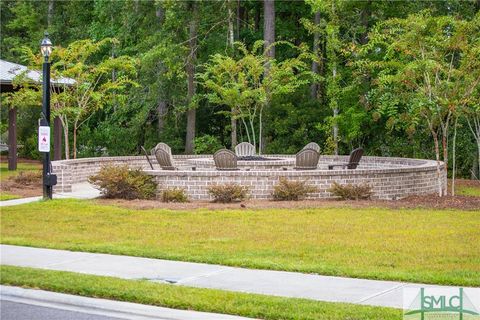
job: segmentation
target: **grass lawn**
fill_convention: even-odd
[[[0,181],[3,181],[9,178],[9,177],[17,175],[20,171],[38,171],[42,169],[42,165],[40,163],[22,162],[18,162],[17,165],[17,170],[15,171],[9,171],[8,168],[8,162],[1,162],[0,165]]]
[[[389,308],[362,306],[350,304],[321,302],[305,299],[285,298],[253,294],[237,293],[225,291],[208,289],[202,289],[154,283],[146,281],[125,280],[116,278],[86,275],[75,273],[6,266],[0,266],[0,282],[5,285],[10,285],[41,289],[58,292],[146,304],[182,309],[221,313],[266,319],[312,319],[335,320],[353,319],[360,320],[374,319],[385,320],[401,319],[401,310]]]
[[[480,187],[470,186],[459,186],[456,192],[457,195],[470,196],[476,197],[480,197]]]
[[[3,201],[15,199],[19,198],[19,196],[6,193],[2,192],[0,194],[0,201]]]
[[[136,210],[95,204],[91,201],[71,200],[56,200],[2,208],[1,215],[1,243],[11,244],[169,259],[268,269],[307,272],[330,275],[470,286],[480,286],[480,214],[476,211],[408,209],[397,210],[377,208],[363,209],[341,208],[236,210],[196,210],[192,211],[152,210]]]

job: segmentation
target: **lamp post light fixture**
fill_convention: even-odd
[[[39,151],[43,153],[43,199],[52,199],[52,191],[53,187],[57,182],[57,176],[51,174],[50,151],[50,65],[49,58],[52,51],[52,44],[46,31],[45,36],[40,45],[41,52],[44,57],[43,68],[43,80],[42,87],[43,91],[42,104],[42,112],[40,122],[38,144],[39,142]]]

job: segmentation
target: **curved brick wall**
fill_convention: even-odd
[[[287,166],[288,170],[265,170],[253,169],[249,171],[221,171],[201,169],[192,172],[192,163],[187,159],[212,157],[209,155],[177,155],[173,157],[180,170],[174,171],[163,171],[154,163],[155,170],[151,170],[144,156],[106,157],[56,161],[52,162],[53,171],[58,177],[58,185],[54,188],[54,192],[70,192],[73,184],[87,181],[88,176],[96,173],[104,164],[127,164],[132,167],[142,168],[149,174],[154,176],[159,185],[159,192],[166,187],[183,187],[191,200],[209,200],[207,189],[210,184],[233,182],[250,187],[251,197],[255,199],[270,199],[273,187],[282,176],[292,180],[304,180],[320,189],[317,193],[311,194],[310,199],[332,197],[328,190],[334,181],[343,184],[350,183],[357,184],[366,183],[373,187],[374,198],[381,199],[398,199],[415,194],[426,194],[438,192],[437,171],[436,161],[418,159],[375,157],[363,157],[359,167],[355,170],[327,170],[328,164],[336,162],[345,162],[349,158],[345,156],[321,156],[317,170],[307,171],[299,171],[293,170],[292,166]],[[441,165],[442,188],[446,190],[447,180],[443,162]],[[293,155],[268,155],[272,157],[293,158]]]

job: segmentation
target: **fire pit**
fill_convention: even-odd
[[[128,165],[133,168],[141,168],[150,175],[154,177],[158,184],[158,195],[166,188],[176,187],[185,189],[190,200],[211,200],[208,190],[209,186],[215,184],[233,183],[249,187],[251,197],[255,199],[271,199],[271,193],[281,178],[297,181],[307,181],[318,188],[318,192],[311,194],[309,199],[331,198],[332,194],[328,191],[334,182],[342,184],[367,184],[372,187],[374,199],[399,199],[411,195],[428,194],[437,192],[439,187],[439,180],[436,161],[431,160],[364,156],[359,167],[354,170],[328,170],[329,164],[349,161],[347,156],[335,156],[321,155],[318,170],[293,170],[295,163],[295,155],[278,155],[250,158],[242,160],[237,163],[240,170],[228,171],[222,171],[216,170],[212,155],[173,155],[174,161],[180,170],[161,170],[158,164],[154,162],[154,171],[150,167],[145,156],[133,156],[88,158],[54,161],[52,163],[53,172],[58,175],[59,183],[54,187],[54,192],[71,192],[74,185],[80,183],[85,183],[89,176],[98,172],[103,165]],[[446,190],[447,183],[445,165],[441,163],[440,171],[441,189]],[[191,170],[195,166],[197,170]]]
[[[283,167],[293,168],[295,164],[295,158],[289,157],[282,158],[276,157],[270,157],[264,156],[255,155],[251,156],[239,156],[237,164],[241,170],[282,170]],[[215,170],[215,164],[212,158],[192,158],[185,161],[190,164],[188,166],[194,166],[199,170]]]
[[[282,159],[276,158],[270,158],[259,156],[252,155],[250,156],[239,156],[238,159],[240,161],[277,161]]]

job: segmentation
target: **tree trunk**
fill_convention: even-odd
[[[160,136],[163,132],[164,124],[164,118],[166,114],[167,110],[167,104],[163,99],[161,100],[160,100],[157,106],[158,126],[158,134],[159,138]]]
[[[457,129],[458,117],[455,118],[454,127],[453,146],[452,153],[452,176],[451,195],[454,196],[455,196],[455,185],[456,165],[456,143]]]
[[[315,54],[316,58],[320,60],[319,48],[320,38],[320,34],[319,30],[315,30],[314,34],[313,47],[313,54]],[[316,99],[318,96],[318,83],[312,83],[310,90],[312,99]],[[312,61],[312,65],[311,69],[313,73],[318,74],[319,72],[319,66],[318,61],[313,60],[315,61]],[[321,16],[320,11],[315,12],[314,23],[317,29],[320,23]]]
[[[61,160],[62,158],[62,131],[63,131],[61,119],[57,116],[54,119],[54,159],[52,160]]]
[[[443,195],[442,180],[440,169],[440,154],[438,136],[437,132],[433,130],[433,129],[430,124],[429,126],[430,126],[431,133],[434,140],[435,153],[436,157],[437,167],[437,175],[438,189],[438,193],[440,197]]]
[[[334,117],[333,130],[334,148],[334,152],[337,157],[339,153],[338,134],[339,130],[337,120],[339,110],[336,106],[333,111],[333,119]]]
[[[72,144],[73,152],[73,159],[76,159],[77,157],[77,128],[76,124],[74,124],[73,129],[73,146]]]
[[[158,20],[158,22],[161,26],[163,23],[165,14],[163,9],[161,5],[162,4],[158,4],[158,6],[155,13]]]
[[[191,14],[191,18],[189,26],[189,47],[190,51],[186,66],[187,78],[187,101],[188,105],[187,116],[187,127],[186,132],[185,153],[188,154],[193,154],[194,150],[195,129],[196,123],[196,110],[194,106],[190,106],[196,91],[196,87],[194,79],[195,74],[196,52],[197,39],[198,9],[198,4],[193,0],[189,5]]]
[[[372,1],[368,0],[363,10],[362,9],[360,20],[361,18],[361,25],[363,26],[364,30],[360,36],[360,44],[365,45],[368,41],[369,21],[369,19],[371,15],[371,5]]]
[[[264,30],[265,52],[266,56],[271,59],[275,59],[275,47],[271,45],[275,42],[275,0],[264,0]],[[262,119],[263,111],[263,106],[260,111],[259,132],[259,153],[265,153],[266,147],[265,131],[263,128],[263,123]],[[265,66],[265,75],[268,76],[270,67],[269,62]],[[270,105],[270,101],[267,101],[265,106],[267,110]]]
[[[52,25],[53,20],[54,6],[54,0],[49,0],[48,5],[47,22],[47,28],[50,28]]]
[[[62,124],[64,136],[64,143],[65,155],[65,159],[70,159],[69,137],[69,132],[68,119],[61,116],[60,119]]]
[[[260,4],[259,6],[257,1],[255,8],[254,23],[254,31],[257,32],[259,31],[260,27],[260,23],[261,9]]]
[[[240,0],[237,0],[237,8],[236,27],[236,31],[237,29],[236,35],[236,39],[239,40],[240,38],[240,34],[244,24],[244,17],[245,9],[242,5]]]
[[[234,110],[232,110],[231,123],[231,147],[233,151],[238,142],[237,139],[237,122],[235,117],[234,116]]]
[[[229,48],[233,49],[234,43],[234,15],[233,13],[231,0],[228,0],[227,4],[228,14],[228,31],[227,44],[231,47]]]
[[[228,8],[228,33],[227,42],[230,48],[232,53],[234,52],[234,40],[235,42],[234,35],[234,20],[232,6],[232,0],[228,0],[227,6]],[[233,151],[237,143],[237,122],[235,117],[236,113],[235,107],[231,107],[231,116],[230,114],[231,120],[231,148]],[[237,30],[239,30],[239,23],[238,14],[240,5],[237,0],[237,16],[235,20],[237,21]]]
[[[335,155],[339,155],[338,140],[338,132],[339,130],[337,120],[338,115],[339,111],[338,106],[335,106],[334,110],[333,111],[333,131],[334,149]],[[333,68],[332,73],[332,81],[335,82],[336,80],[337,73],[336,64]],[[333,98],[336,99],[336,98],[337,97]]]
[[[17,107],[9,108],[9,114],[8,112],[9,117],[8,134],[8,170],[12,171],[17,169],[17,109]]]
[[[275,0],[264,0],[264,33],[265,49],[275,42]],[[275,48],[273,45],[267,52],[266,50],[266,55],[271,58],[275,58]]]

